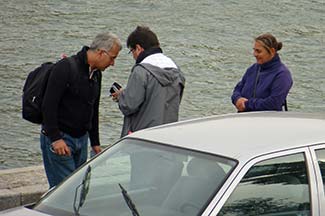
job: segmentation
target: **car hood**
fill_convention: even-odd
[[[3,211],[0,212],[0,215],[3,216],[50,216],[47,214],[43,213],[26,208],[21,206],[22,207],[18,207],[10,209]]]

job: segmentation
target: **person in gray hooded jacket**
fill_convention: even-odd
[[[138,130],[159,125],[178,121],[179,112],[179,108],[185,84],[185,78],[179,67],[175,64],[173,60],[163,54],[156,34],[147,27],[142,26],[138,26],[128,37],[127,42],[127,46],[132,54],[136,62],[131,71],[126,88],[119,90],[112,94],[113,100],[118,101],[119,108],[124,116],[124,120],[121,137]]]

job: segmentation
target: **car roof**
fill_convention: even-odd
[[[313,144],[325,143],[325,114],[300,113],[286,112],[250,112],[246,113],[238,113],[206,117],[173,123],[147,129],[136,132],[128,136],[129,137],[144,139],[164,144],[206,152],[236,159],[242,161],[261,155],[272,152],[301,147]]]

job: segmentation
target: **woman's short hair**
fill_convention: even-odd
[[[267,49],[268,52],[270,52],[270,49],[273,48],[276,50],[274,51],[278,51],[282,49],[282,42],[278,42],[276,38],[271,34],[269,33],[265,33],[255,38],[256,43],[257,41],[261,42],[263,46]]]

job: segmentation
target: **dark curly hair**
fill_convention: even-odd
[[[149,29],[149,27],[143,26],[137,26],[135,30],[128,36],[127,40],[127,44],[126,44],[128,48],[133,48],[133,50],[136,46],[136,44],[138,44],[145,50],[149,49],[150,48],[158,47],[160,46],[159,41],[157,36],[154,32]]]

